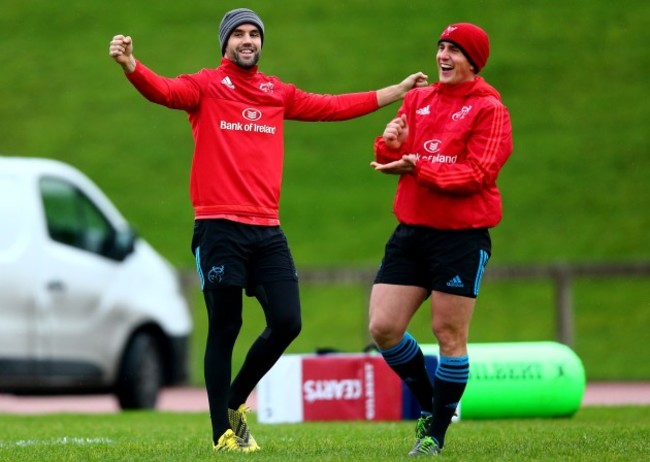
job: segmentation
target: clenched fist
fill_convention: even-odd
[[[130,73],[135,70],[136,62],[133,53],[133,42],[131,36],[117,35],[114,36],[109,45],[109,55],[114,58],[115,61],[121,65],[125,72]]]

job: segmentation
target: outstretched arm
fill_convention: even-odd
[[[290,102],[286,107],[285,118],[294,120],[313,121],[335,121],[346,120],[362,116],[394,102],[404,97],[408,91],[414,88],[428,85],[427,76],[421,72],[417,72],[408,76],[400,83],[378,90],[355,93],[339,94],[334,95],[328,94],[317,94],[305,92],[292,86],[294,90]]]
[[[133,42],[131,36],[117,35],[114,36],[109,45],[109,54],[117,63],[121,65],[124,70],[127,74],[134,72],[136,67],[136,61],[133,55]]]
[[[377,91],[377,101],[380,108],[403,98],[408,91],[414,88],[428,86],[428,76],[421,72],[417,72],[408,76],[401,82],[397,84],[381,89]]]

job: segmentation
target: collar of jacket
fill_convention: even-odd
[[[476,76],[473,80],[453,85],[445,84],[438,82],[434,84],[438,92],[442,95],[453,97],[482,96],[494,96],[500,100],[501,100],[499,92],[490,85],[480,76]]]

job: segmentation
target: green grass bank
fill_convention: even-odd
[[[647,132],[650,110],[645,98],[650,60],[650,3],[625,0],[613,5],[603,0],[571,1],[460,0],[455,2],[360,0],[317,2],[252,0],[245,2],[200,0],[186,4],[168,0],[124,4],[76,0],[64,4],[43,0],[5,1],[0,19],[3,41],[0,51],[0,155],[52,157],[68,162],[86,172],[104,189],[140,233],[182,270],[194,266],[189,249],[193,217],[187,193],[192,141],[185,114],[149,104],[134,91],[108,55],[108,41],[117,32],[133,35],[136,56],[159,73],[170,76],[218,65],[218,25],[225,10],[245,5],[258,11],[267,27],[260,69],[309,91],[334,93],[380,88],[420,69],[435,80],[435,50],[438,33],[450,22],[469,21],[482,25],[490,35],[492,52],[483,76],[500,90],[513,119],[515,151],[499,180],[504,199],[504,220],[493,232],[494,255],[490,265],[566,261],[644,261],[649,259],[650,160]],[[339,123],[287,123],[285,173],[281,218],[299,267],[378,265],[385,241],[395,224],[390,208],[396,180],[371,171],[372,141],[398,108],[394,105],[361,119]],[[650,304],[647,279],[580,280],[575,287],[577,349],[591,378],[650,379],[650,350],[641,347],[650,318]],[[472,342],[553,339],[553,287],[543,283],[484,284],[473,327]],[[356,352],[366,345],[365,312],[368,287],[303,288],[304,330],[291,352],[310,352],[322,344]],[[248,304],[242,341],[252,340],[259,330],[259,314],[254,304]],[[198,300],[194,361],[199,362],[203,340],[203,308]],[[420,341],[430,342],[425,309],[413,332]],[[333,332],[344,332],[343,342]]]

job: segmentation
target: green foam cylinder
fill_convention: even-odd
[[[555,342],[516,342],[512,343],[471,343],[467,346],[470,365],[470,377],[464,394],[460,403],[460,419],[524,418],[531,417],[570,417],[579,409],[585,392],[586,378],[583,365],[579,357],[568,346]],[[434,344],[421,345],[424,354],[438,356],[438,346]]]

